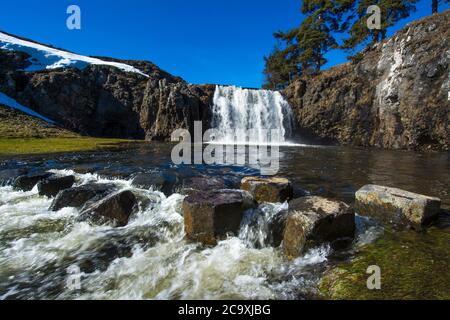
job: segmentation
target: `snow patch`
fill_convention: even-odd
[[[40,119],[46,122],[51,124],[55,124],[55,122],[45,117],[29,108],[24,106],[20,104],[15,100],[0,92],[0,104],[3,104],[9,107],[20,111],[29,115]]]
[[[106,61],[96,58],[76,54],[20,39],[0,32],[0,49],[24,52],[30,55],[30,59],[31,65],[25,70],[30,72],[51,69],[70,67],[81,69],[83,69],[89,65],[102,65],[115,67],[124,71],[135,73],[148,77],[149,76],[132,66],[122,63]]]

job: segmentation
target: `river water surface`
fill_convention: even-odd
[[[257,168],[246,166],[174,166],[169,158],[173,145],[164,143],[132,145],[115,150],[44,156],[0,157],[0,170],[22,168],[37,170],[50,170],[62,174],[75,174],[78,184],[112,181],[122,189],[130,189],[151,200],[152,205],[139,211],[125,228],[114,228],[107,225],[99,226],[75,220],[79,213],[76,209],[66,208],[56,212],[47,211],[53,199],[38,196],[36,188],[29,192],[14,191],[10,186],[0,187],[0,299],[296,299],[318,298],[318,284],[325,271],[342,262],[352,260],[355,250],[384,237],[384,227],[369,219],[357,216],[358,231],[354,243],[343,251],[326,244],[308,251],[306,255],[294,261],[287,261],[279,248],[272,248],[268,243],[267,223],[274,214],[286,208],[287,204],[268,204],[261,206],[257,212],[249,213],[242,225],[240,234],[222,241],[215,247],[206,247],[185,241],[181,205],[184,197],[176,192],[168,197],[158,191],[138,189],[131,186],[132,175],[142,172],[162,171],[174,173],[179,181],[192,176],[211,176],[223,178],[229,187],[236,187],[243,176],[260,174]],[[445,209],[450,209],[450,161],[448,153],[421,153],[320,146],[322,147],[281,147],[280,152],[280,176],[289,178],[298,189],[298,195],[311,194],[339,199],[351,204],[356,190],[366,184],[372,183],[396,187],[441,198]],[[80,290],[69,286],[74,268],[81,271]],[[436,256],[446,254],[437,248]]]

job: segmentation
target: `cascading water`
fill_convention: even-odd
[[[266,143],[281,144],[285,143],[286,139],[292,132],[293,120],[292,115],[292,111],[288,103],[279,92],[266,90],[254,90],[241,88],[233,86],[217,86],[214,95],[213,118],[212,127],[217,130],[217,135],[214,141],[226,144],[264,144]],[[279,134],[271,136],[269,130],[278,130]]]

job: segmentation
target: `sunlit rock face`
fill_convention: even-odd
[[[377,45],[368,48],[352,62],[329,69],[314,77],[304,78],[293,83],[283,92],[293,108],[296,121],[303,132],[342,143],[363,146],[373,146],[394,149],[427,149],[448,150],[450,144],[448,96],[449,88],[448,69],[450,10],[441,14],[431,16],[410,24],[389,39]]]

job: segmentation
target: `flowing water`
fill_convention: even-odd
[[[384,227],[369,219],[357,216],[357,232],[354,242],[347,248],[336,248],[326,244],[309,250],[304,256],[293,261],[285,260],[280,247],[271,247],[270,222],[277,213],[287,208],[287,204],[265,204],[254,210],[246,212],[239,233],[210,248],[184,240],[184,225],[181,207],[184,197],[177,192],[167,197],[159,191],[134,188],[131,183],[134,174],[158,171],[173,174],[178,185],[185,179],[194,176],[221,177],[229,188],[236,188],[244,176],[259,175],[258,167],[253,165],[174,165],[171,160],[172,143],[143,143],[112,150],[44,156],[0,157],[0,170],[25,168],[32,171],[50,171],[63,175],[75,174],[77,186],[92,182],[112,182],[121,190],[130,190],[147,201],[140,203],[139,212],[133,215],[127,226],[118,228],[78,220],[78,209],[66,208],[54,213],[48,210],[52,200],[38,195],[37,189],[27,192],[17,191],[7,184],[0,188],[0,299],[271,299],[304,299],[317,297],[319,281],[327,270],[341,263],[351,261],[359,249],[384,237]],[[441,197],[445,208],[450,209],[450,162],[448,153],[433,153],[427,154],[327,146],[286,146],[292,120],[289,106],[279,93],[218,86],[214,99],[214,126],[218,129],[220,142],[232,142],[236,140],[236,131],[243,129],[247,132],[254,129],[256,133],[251,143],[268,143],[264,129],[283,129],[278,141],[270,141],[280,144],[280,175],[289,178],[296,187],[296,194],[300,196],[309,194],[338,199],[351,203],[356,190],[369,183],[393,186],[420,193]],[[417,235],[418,240],[411,245],[417,254],[426,250],[420,244],[427,236]],[[435,245],[431,259],[447,258],[445,251]],[[443,270],[426,263],[431,274]],[[76,279],[80,279],[80,289],[72,285]],[[450,296],[448,291],[440,294]]]
[[[137,189],[131,186],[130,179],[135,173],[159,170],[176,174],[178,180],[197,175],[222,177],[230,187],[236,186],[243,176],[258,174],[256,169],[244,166],[174,166],[170,159],[171,144],[139,144],[120,150],[57,155],[48,157],[1,158],[1,169],[26,167],[38,170],[50,170],[62,174],[75,174],[78,186],[92,181],[99,182],[111,181],[123,189],[130,189],[151,199],[152,205],[139,211],[125,228],[114,228],[107,225],[99,226],[75,220],[79,213],[76,209],[66,208],[56,213],[47,210],[53,200],[38,196],[36,188],[29,192],[14,191],[10,186],[0,187],[0,299],[20,298],[25,299],[47,298],[52,299],[185,299],[297,299],[316,297],[318,282],[325,270],[339,261],[350,259],[354,250],[383,236],[383,228],[372,221],[358,217],[358,234],[350,249],[336,251],[328,245],[314,248],[303,257],[293,261],[286,261],[280,249],[269,246],[268,223],[275,213],[285,208],[287,204],[267,204],[252,212],[247,212],[239,234],[219,243],[216,247],[205,247],[185,241],[181,208],[183,196],[176,193],[168,197],[157,191]],[[395,151],[365,150],[337,147],[304,148],[282,147],[280,176],[287,176],[306,193],[322,195],[351,202],[356,189],[367,183],[380,183],[441,197],[445,207],[450,208],[449,182],[450,178],[449,155],[444,153],[424,154]],[[70,290],[67,285],[73,266],[81,268],[81,290]]]

